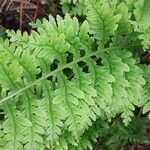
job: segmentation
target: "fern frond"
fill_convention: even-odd
[[[2,127],[4,130],[4,136],[3,138],[6,142],[3,148],[6,149],[10,150],[21,149],[23,148],[22,144],[23,134],[22,129],[23,131],[24,127],[28,127],[31,126],[31,123],[22,115],[20,111],[16,109],[16,103],[12,102],[6,102],[6,104],[4,104],[4,108],[5,116],[6,117],[4,123],[3,121]]]
[[[149,8],[150,6],[150,1],[148,0],[138,0],[135,4],[136,10],[135,8],[134,12],[137,22],[137,24],[139,28],[139,30],[144,30],[150,27],[150,20],[149,16],[150,12]]]
[[[53,95],[51,100],[50,93],[50,88],[48,84],[44,83],[41,90],[45,92],[42,93],[43,100],[39,100],[39,98],[34,95],[35,93],[40,96],[40,93],[31,88],[27,90],[19,97],[19,101],[22,105],[20,109],[25,117],[31,122],[32,126],[23,128],[21,132],[26,131],[23,135],[24,137],[22,143],[24,143],[24,149],[36,149],[40,146],[42,146],[43,140],[42,135],[45,133],[44,128],[46,128],[46,138],[45,136],[47,146],[53,148],[55,144],[59,139],[59,135],[61,134],[61,128],[65,125],[70,133],[71,130],[73,136],[78,140],[80,136],[89,125],[92,125],[90,117],[90,109],[87,104],[88,102],[90,106],[92,102],[88,101],[82,102],[85,98],[84,93],[85,93],[92,89],[90,85],[86,86],[83,86],[85,92],[84,92],[75,85],[77,81],[73,82],[67,81],[65,76],[61,72],[61,75],[56,75],[58,81],[59,87],[56,87],[55,94]],[[10,59],[10,63],[14,61],[18,63],[22,70],[21,78],[23,75],[22,83],[21,81],[20,86],[24,86],[34,80],[39,72],[36,66],[39,66],[43,76],[49,72],[49,67],[55,58],[60,62],[60,67],[66,64],[66,53],[72,43],[68,43],[70,37],[70,42],[71,42],[72,38],[69,34],[70,29],[67,30],[66,25],[69,23],[73,23],[73,29],[75,29],[76,36],[77,38],[78,34],[79,26],[75,26],[78,23],[76,19],[73,20],[67,16],[64,22],[59,16],[57,19],[58,21],[58,28],[53,24],[45,20],[42,24],[39,22],[38,33],[33,32],[31,37],[26,35],[26,40],[23,36],[22,37],[18,31],[15,36],[14,32],[10,32],[7,34],[12,35],[11,42],[21,45],[16,50],[13,43],[10,48],[7,41],[3,43],[1,48],[4,54]],[[75,58],[76,61],[71,64],[73,65],[84,58],[76,57]],[[91,97],[96,96],[96,94],[92,94],[85,96],[91,101]],[[50,33],[52,39],[44,41],[44,36],[47,40]],[[45,32],[45,30],[49,29],[51,28],[52,33],[49,32]],[[52,126],[47,124],[53,120]],[[48,57],[44,56],[51,56],[52,59],[48,60]],[[42,46],[41,39],[44,43],[44,47]],[[61,45],[55,45],[58,41]],[[60,115],[62,109],[65,112]],[[93,112],[94,121],[96,118]],[[75,66],[79,71],[79,66]],[[46,107],[45,113],[43,111],[45,107]],[[30,62],[31,68],[28,67]],[[40,45],[41,45],[41,49],[38,49]],[[43,101],[44,105],[40,105]],[[54,132],[50,133],[51,129]],[[65,22],[64,28],[62,27]],[[11,87],[8,84],[7,87]],[[61,102],[61,105],[57,104]],[[74,55],[78,53],[77,51]],[[17,87],[12,87],[15,89]],[[74,31],[71,33],[74,34]],[[49,106],[48,109],[46,106]],[[49,114],[48,117],[46,114]],[[52,16],[50,19],[52,20]],[[77,46],[77,50],[79,51]],[[15,79],[12,81],[16,81]],[[36,85],[35,88],[37,90]],[[60,94],[58,97],[58,93]],[[6,49],[6,51],[3,50]]]
[[[134,117],[132,121],[128,126],[124,126],[121,122],[121,124],[119,123],[115,124],[109,128],[108,135],[110,135],[110,131],[112,136],[108,136],[108,140],[106,144],[111,149],[116,149],[117,146],[118,148],[118,143],[122,144],[121,143],[121,141],[124,141],[124,143],[128,143],[129,140],[132,143],[137,143],[141,144],[146,143],[144,144],[148,143],[147,144],[149,143],[146,138],[145,138],[140,135],[143,135],[143,131],[146,126],[146,125],[148,122],[149,121],[145,118],[135,117],[135,119]],[[138,121],[138,125],[137,123]],[[137,132],[138,130],[138,134]]]
[[[0,61],[0,84],[2,88],[1,93],[2,100],[0,103],[5,112],[5,119],[2,120],[2,130],[4,130],[4,134],[0,135],[7,143],[4,144],[4,149],[7,146],[14,150],[21,149],[34,150],[47,148],[61,150],[66,149],[84,149],[91,148],[91,139],[94,141],[98,136],[94,128],[94,124],[99,118],[110,119],[116,115],[121,114],[125,124],[127,125],[131,119],[135,107],[141,103],[142,89],[145,82],[143,78],[141,69],[137,65],[131,53],[119,47],[112,47],[101,50],[117,29],[118,23],[121,17],[115,14],[116,1],[114,0],[109,3],[104,3],[104,1],[91,0],[87,0],[86,3],[88,9],[89,24],[86,20],[80,25],[76,17],[71,18],[67,13],[64,18],[57,16],[55,20],[51,15],[48,20],[44,19],[31,24],[37,31],[32,31],[30,35],[22,34],[19,32],[8,31],[11,43],[7,39],[4,41],[0,41],[1,56]],[[93,137],[89,138],[88,130],[94,132]],[[99,45],[93,46],[98,40]],[[89,33],[90,33],[94,34],[93,38]],[[86,142],[85,147],[82,143]]]
[[[85,3],[84,4],[85,0],[72,0],[74,1],[66,0],[61,0],[62,8],[64,14],[67,13],[68,13],[74,16],[77,15],[81,16],[86,14]]]
[[[81,137],[79,142],[78,143],[77,142],[78,146],[74,145],[71,143],[69,145],[69,149],[74,150],[85,150],[89,149],[92,150],[93,148],[93,143],[97,142],[99,139],[101,137],[106,133],[109,128],[107,124],[108,123],[103,122],[105,121],[103,120],[99,118],[98,118],[96,122],[94,122],[92,126],[88,128],[90,129],[86,130],[85,131]],[[92,133],[94,134],[91,134]]]
[[[131,35],[132,33],[132,29],[133,31],[131,24],[131,17],[132,13],[129,11],[129,7],[128,6],[125,2],[122,2],[116,6],[115,14],[116,12],[116,14],[120,14],[122,15],[121,18],[118,23],[118,28],[116,30],[112,39],[113,40],[113,44],[118,45],[122,44],[125,49],[125,45],[127,47],[129,47],[129,44],[128,44],[130,40],[128,39],[132,37]],[[132,43],[133,45],[133,42]]]
[[[96,116],[95,115],[90,108],[91,104],[93,107],[94,100],[91,98],[96,96],[95,90],[89,87],[91,86],[87,85],[86,84],[87,80],[84,80],[84,78],[80,76],[78,80],[79,80],[79,82],[78,84],[76,80],[73,84],[69,84],[63,79],[62,78],[63,75],[61,75],[61,81],[63,89],[61,90],[59,89],[55,92],[60,95],[54,98],[54,103],[56,103],[56,100],[59,101],[64,99],[64,105],[62,102],[61,105],[63,105],[66,110],[67,117],[65,123],[65,124],[68,128],[68,130],[72,132],[74,137],[78,140],[80,136],[88,126],[92,125],[91,119],[94,120],[96,120]],[[81,81],[82,78],[82,83],[80,83]],[[77,86],[74,85],[79,85],[79,87]],[[61,91],[64,90],[66,91]],[[79,75],[79,72],[78,73]]]
[[[80,139],[79,144],[78,142],[78,146],[76,146],[70,145],[69,148],[71,150],[77,150],[75,149],[79,150],[83,150],[88,149],[92,150],[93,148],[92,143],[97,141],[97,137],[99,136],[99,131],[101,128],[97,126],[96,128],[96,125],[94,125],[90,128],[89,128],[88,132],[84,132]],[[91,134],[92,132],[92,136]]]
[[[134,64],[136,64],[135,60],[131,57],[131,53],[127,52],[123,52],[125,53],[122,55],[118,53],[120,57],[122,57],[123,62],[128,64],[126,65],[128,65],[130,69],[128,73],[127,71],[125,74],[125,77],[129,84],[129,86],[127,86],[127,90],[126,88],[128,94],[127,97],[127,99],[125,99],[124,104],[125,104],[123,108],[122,109],[124,110],[123,117],[126,116],[127,117],[125,120],[124,121],[126,125],[129,120],[130,122],[130,118],[128,118],[127,116],[133,116],[133,115],[132,111],[134,110],[134,106],[138,106],[138,105],[140,102],[142,95],[142,91],[143,87],[145,84],[145,80],[142,75],[143,74],[141,69],[137,66]]]
[[[150,88],[150,76],[149,78],[150,72],[150,65],[146,66],[142,65],[142,68],[144,72],[144,76],[146,81],[146,83],[143,90],[143,96],[141,98],[141,106],[143,106],[143,114],[148,113],[149,113],[149,115],[149,119],[150,117],[150,115],[149,110],[150,112],[150,92],[149,94]]]
[[[45,122],[46,114],[42,108],[41,106],[42,102],[43,101],[41,101],[33,95],[31,94],[29,90],[27,90],[21,97],[23,102],[22,109],[22,111],[24,115],[32,124],[32,126],[23,129],[24,131],[23,138],[24,148],[28,150],[33,149],[38,149],[39,147],[44,148],[43,140],[42,135],[45,133],[44,128],[46,125],[46,120]]]
[[[3,129],[2,131],[3,128],[1,124],[0,125],[0,150],[2,150],[5,144],[5,142],[3,138],[4,134]]]
[[[130,70],[129,66],[125,63],[123,61],[121,57],[119,57],[111,51],[110,54],[106,55],[106,53],[102,58],[102,63],[103,63],[106,70],[115,77],[115,82],[111,84],[112,92],[111,101],[105,103],[110,105],[108,105],[108,116],[112,116],[111,117],[121,111],[123,112],[125,111],[124,107],[124,101],[127,97],[127,93],[126,89],[129,85],[129,84],[125,77],[124,78],[124,74]],[[126,115],[126,119],[128,116],[129,115]],[[125,104],[127,104],[127,100],[126,102]],[[123,83],[125,84],[122,84]]]
[[[123,3],[121,3],[117,6],[116,11],[117,14],[121,14],[122,16],[118,24],[117,33],[118,31],[119,35],[121,35],[131,33],[132,30],[131,25],[130,18],[131,20],[131,12],[129,12],[129,9],[126,4],[122,2]]]
[[[1,49],[6,51],[3,51],[4,56],[7,56],[12,62],[12,64],[7,68],[9,72],[9,74],[3,65],[1,65],[2,69],[5,72],[3,73],[7,73],[5,76],[2,77],[7,77],[5,80],[4,78],[2,83],[2,80],[1,83],[3,86],[3,82],[5,81],[6,82],[8,80],[9,85],[5,85],[8,87],[15,90],[19,88],[18,86],[23,86],[23,85],[36,79],[37,71],[37,67],[35,61],[35,55],[30,55],[30,52],[26,50],[26,51],[23,52],[21,47],[18,47],[16,50],[14,44],[12,44],[9,48],[9,44],[6,40],[1,46]],[[23,102],[24,104],[22,107],[22,115],[26,117],[30,122],[34,124],[33,126],[29,127],[28,126],[21,129],[20,130],[26,131],[26,135],[20,139],[25,138],[22,140],[24,144],[25,142],[25,148],[28,149],[35,149],[40,146],[36,144],[36,141],[41,141],[42,143],[42,138],[37,134],[35,133],[41,128],[40,126],[41,124],[35,124],[39,122],[40,123],[39,118],[41,118],[37,112],[38,112],[42,113],[40,115],[44,116],[42,112],[41,110],[40,112],[40,106],[36,105],[38,101],[35,101],[35,99],[33,95],[28,92],[26,94],[22,95],[24,96],[19,97],[19,102]],[[17,85],[16,81],[20,81],[19,85]],[[24,83],[23,84],[21,79],[23,75],[23,81]],[[41,129],[40,132],[41,135],[44,131],[44,129],[42,133]],[[17,148],[13,148],[13,149],[17,149],[20,147],[15,147]],[[17,128],[17,125],[18,124],[13,125],[16,126],[15,128]],[[8,146],[12,148],[12,146],[10,145]],[[14,70],[17,68],[17,69],[15,72]],[[10,77],[8,77],[6,76],[10,75]],[[37,110],[36,107],[39,107]],[[32,119],[34,116],[34,122],[33,119]],[[2,86],[4,88],[2,89],[7,89],[5,88]],[[22,135],[22,134],[23,133],[19,134]],[[30,65],[31,67],[28,66]],[[10,79],[13,78],[12,80]],[[32,91],[33,93],[33,88]],[[11,112],[10,110],[9,113]],[[18,133],[13,133],[16,134]]]
[[[134,5],[136,1],[137,0],[123,0],[125,3],[125,5],[126,3],[130,11],[133,11],[134,9]]]
[[[22,68],[22,74],[20,75],[23,75],[23,76],[27,78],[25,79],[29,82],[30,82],[34,80],[35,80],[36,76],[38,73],[37,65],[36,64],[35,55],[30,53],[28,50],[24,51],[22,50],[24,49],[19,46],[16,49],[16,45],[12,43],[10,45],[7,39],[6,41],[1,41],[1,43],[3,43],[0,48],[2,51],[3,55],[7,57],[10,62],[15,60],[16,64],[13,68],[18,68],[18,73],[16,73],[19,77],[20,73],[19,69],[20,68],[21,70]],[[16,65],[20,65],[19,68]],[[21,55],[21,59],[20,57]]]
[[[104,46],[107,42],[109,40],[109,36],[112,36],[117,28],[118,26],[117,24],[121,18],[121,15],[119,14],[115,15],[115,13],[113,7],[107,1],[103,0],[102,1],[96,0],[87,0],[85,1],[87,9],[88,10],[86,15],[90,26],[90,33],[94,35],[94,36],[99,42],[100,47],[102,45]]]
[[[142,88],[145,83],[145,81],[142,76],[142,73],[139,68],[135,65],[135,60],[131,57],[131,53],[123,51],[122,54],[120,52],[118,56],[113,52],[115,51],[111,51],[107,54],[102,55],[102,64],[104,65],[101,69],[101,71],[95,71],[99,68],[100,70],[100,67],[95,68],[95,66],[89,59],[88,61],[91,71],[95,81],[94,84],[95,84],[95,88],[97,91],[98,97],[96,98],[99,106],[102,110],[105,110],[105,115],[109,118],[110,118],[116,115],[117,113],[122,112],[122,116],[124,119],[125,124],[129,124],[128,123],[131,119],[129,118],[133,116],[132,110],[133,112],[134,108],[134,105],[138,105],[139,100],[140,101],[142,94],[141,95]],[[136,78],[132,78],[132,76],[136,76]],[[136,92],[131,92],[131,91],[135,91]],[[101,74],[100,78],[99,74]]]
[[[45,142],[47,147],[53,149],[55,144],[59,139],[59,137],[61,134],[62,130],[64,126],[63,120],[66,118],[65,110],[64,110],[63,106],[57,104],[57,105],[52,102],[54,98],[53,90],[52,90],[47,82],[44,82],[43,86],[42,84],[43,94],[43,107],[46,113],[47,114],[45,119],[46,121],[46,137]]]
[[[85,5],[85,0],[81,0],[79,1],[75,4],[75,8],[74,6],[70,12],[70,14],[75,15],[73,16],[78,15],[79,16],[86,15],[86,11],[87,12],[85,8],[86,8]]]
[[[147,30],[139,35],[139,39],[142,40],[141,44],[143,45],[144,49],[149,49],[150,43],[150,28],[147,29]]]
[[[135,27],[136,28],[134,29],[140,33],[139,38],[141,40],[142,40],[141,44],[143,45],[144,49],[148,49],[150,44],[150,37],[149,39],[150,31],[150,17],[149,19],[150,11],[149,9],[150,5],[150,1],[148,0],[138,0],[135,4],[135,8],[134,13],[136,20],[137,21],[133,23]]]
[[[7,62],[8,64],[7,59],[1,58],[0,61],[0,70],[1,68],[0,77],[0,81],[2,89],[3,96],[6,96],[8,90],[11,90],[12,92],[16,90],[17,88],[18,90],[19,84],[20,80],[21,82],[22,70],[22,66],[21,68],[17,62],[13,62],[12,64],[8,66],[7,64]],[[17,70],[14,69],[18,68],[17,69]]]
[[[4,109],[5,117],[4,123],[3,121],[2,124],[2,128],[4,131],[4,136],[3,138],[6,142],[4,146],[4,149],[18,149],[22,148],[22,140],[23,136],[22,132],[21,132],[24,127],[32,125],[30,123],[17,108],[16,104],[17,106],[18,99],[16,98],[11,100],[14,100],[9,102],[4,103],[2,108]],[[11,94],[14,91],[20,87],[22,74],[23,70],[21,66],[15,61],[11,62],[11,60],[3,58],[8,55],[5,54],[5,52],[3,48],[1,51],[0,68],[1,68],[0,77],[0,83],[2,88],[1,95],[3,97],[4,97],[8,94],[7,93]],[[8,42],[5,43],[9,44]]]

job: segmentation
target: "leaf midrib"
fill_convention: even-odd
[[[100,53],[106,52],[112,49],[116,49],[116,47],[108,47],[110,48],[105,48],[105,49],[98,51],[100,50],[92,52],[89,54],[85,56],[71,62],[62,66],[61,66],[55,70],[42,77],[38,79],[33,82],[32,82],[26,86],[20,89],[6,97],[0,100],[0,105],[8,100],[12,99],[13,97],[18,95],[24,91],[35,85],[40,82],[57,73],[60,71],[62,71],[62,70],[75,64],[76,63],[81,62],[79,61],[83,61],[90,57],[94,55],[96,55]]]

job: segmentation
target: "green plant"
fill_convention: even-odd
[[[50,15],[48,19],[38,20],[32,24],[33,29],[30,35],[26,33],[21,34],[21,32],[7,31],[8,38],[0,40],[0,95],[1,99],[0,104],[0,148],[3,150],[44,150],[45,148],[59,150],[92,149],[92,145],[100,135],[103,135],[107,129],[107,124],[113,118],[120,114],[123,124],[127,126],[134,116],[135,107],[140,107],[147,116],[150,109],[149,89],[150,85],[150,81],[149,76],[150,72],[149,65],[140,65],[140,59],[137,54],[140,49],[149,49],[149,38],[148,34],[150,30],[149,9],[149,0],[142,1],[128,0],[85,0],[84,5],[86,12],[86,20],[81,24],[76,17],[71,18],[67,13],[64,18],[57,16],[56,20]]]
[[[102,126],[100,132],[99,130],[99,134],[98,141],[96,147],[98,147],[98,149],[118,150],[122,148],[124,150],[124,149],[127,150],[132,148],[130,147],[132,143],[145,144],[150,144],[149,139],[146,137],[144,137],[144,134],[148,134],[144,131],[146,131],[150,125],[150,123],[148,119],[143,117],[135,117],[132,119],[132,123],[131,121],[128,126],[126,126],[118,120],[116,119],[110,126],[108,123]]]
[[[68,0],[61,0],[62,7],[63,13],[69,12],[71,16],[72,15],[76,15],[81,16],[86,14],[85,0],[72,0],[74,1]]]

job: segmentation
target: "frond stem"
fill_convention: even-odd
[[[59,67],[59,68],[55,70],[40,78],[24,87],[17,91],[4,98],[0,100],[0,105],[8,100],[14,98],[12,97],[16,96],[26,90],[40,82],[57,73],[60,71],[62,71],[62,70],[75,64],[76,63],[81,62],[79,61],[83,61],[92,56],[96,55],[100,53],[106,52],[110,50],[117,48],[115,47],[108,47],[110,48],[106,48],[102,50],[95,51],[87,55],[76,60],[64,65]]]

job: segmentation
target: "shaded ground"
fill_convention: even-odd
[[[36,20],[38,18],[48,17],[48,14],[52,14],[54,16],[57,14],[62,14],[60,5],[59,0],[53,0],[55,1],[51,4],[46,1],[48,0],[0,0],[0,29],[12,29],[16,30],[19,29],[23,31],[27,31],[30,32],[30,29],[29,22]]]

